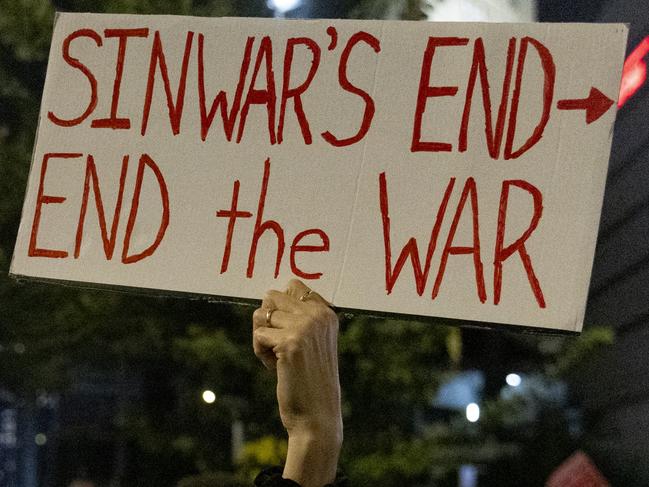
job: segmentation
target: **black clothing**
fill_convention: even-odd
[[[259,473],[254,482],[254,487],[302,487],[298,483],[291,480],[282,478],[283,467],[279,466],[266,469]],[[348,479],[340,473],[338,473],[333,484],[328,484],[322,487],[350,487]]]

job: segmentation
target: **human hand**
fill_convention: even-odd
[[[256,354],[268,368],[276,368],[277,378],[277,395],[281,419],[289,435],[289,449],[283,476],[298,482],[305,487],[321,487],[334,479],[342,437],[342,422],[337,352],[338,320],[336,315],[324,299],[298,280],[291,280],[285,293],[271,290],[266,293],[261,306],[253,315],[253,346]]]

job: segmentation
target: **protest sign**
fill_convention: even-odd
[[[621,24],[494,24],[321,20],[287,21],[254,19],[78,14],[60,14],[55,24],[36,144],[11,271],[14,276],[81,284],[119,286],[245,299],[260,298],[265,289],[282,286],[291,276],[303,279],[334,304],[342,308],[574,331],[581,331],[605,181],[627,29]]]

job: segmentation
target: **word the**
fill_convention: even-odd
[[[270,175],[270,162],[268,158],[264,164],[264,170],[257,211],[250,247],[246,277],[251,279],[254,274],[255,259],[259,240],[264,233],[269,230],[274,233],[277,239],[277,249],[274,276],[278,277],[285,246],[285,233],[279,222],[272,220],[263,220],[264,209],[266,200]],[[330,241],[328,235],[322,230],[316,227],[299,232],[295,237],[290,247],[290,266],[293,274],[304,279],[318,279],[322,276],[322,272],[309,273],[302,270],[296,264],[296,254],[300,252],[328,252],[330,248]],[[232,199],[230,209],[217,211],[216,217],[228,219],[228,227],[226,241],[221,266],[221,274],[227,272],[232,248],[232,240],[237,219],[242,218],[251,218],[253,214],[247,211],[238,210],[238,203],[240,180],[235,180],[233,187]],[[299,243],[304,239],[312,235],[319,237],[321,244],[317,245],[307,245]]]

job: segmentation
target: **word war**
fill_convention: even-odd
[[[494,256],[494,304],[499,304],[502,286],[503,262],[516,253],[519,254],[532,290],[540,308],[545,308],[546,304],[539,282],[532,265],[532,261],[525,244],[537,227],[541,218],[543,209],[542,196],[539,190],[528,182],[521,180],[505,180],[502,184],[498,214],[496,238]],[[464,184],[442,253],[431,296],[433,300],[438,296],[449,256],[467,254],[473,256],[477,292],[480,302],[484,303],[487,299],[480,238],[480,222],[478,208],[478,190],[474,178],[468,178]],[[449,180],[434,220],[423,266],[422,266],[416,239],[411,237],[401,251],[393,267],[392,264],[392,249],[390,229],[389,202],[385,172],[379,175],[380,203],[385,251],[385,279],[387,293],[391,293],[407,259],[411,260],[417,292],[421,297],[425,288],[442,223],[446,214],[450,197],[455,185],[455,177]],[[504,239],[510,190],[513,187],[527,192],[533,200],[533,212],[529,224],[524,232],[510,244],[504,245]],[[470,207],[473,246],[459,246],[453,245],[459,222],[468,203]]]

